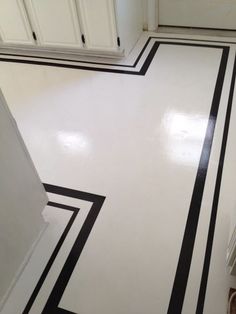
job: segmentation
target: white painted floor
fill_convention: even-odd
[[[233,103],[226,155],[207,286],[203,311],[196,311],[204,261],[208,231],[222,142],[236,47],[232,39],[177,35],[179,39],[174,39],[174,35],[146,34],[140,41],[126,65],[132,64],[149,36],[157,36],[150,40],[136,67],[122,67],[120,63],[113,66],[98,65],[96,71],[91,69],[67,68],[10,62],[0,62],[0,85],[25,141],[42,181],[49,184],[100,195],[106,198],[91,232],[59,301],[58,308],[65,310],[57,313],[96,314],[122,314],[191,313],[225,314],[229,287],[236,287],[236,279],[230,276],[226,267],[226,255],[231,213],[235,208],[234,176],[236,165],[235,132],[236,125],[235,96]],[[45,219],[49,222],[49,226],[1,313],[6,314],[22,313],[51,255],[71,217],[70,211],[48,205],[44,212]],[[49,201],[76,207],[80,209],[30,309],[24,313],[38,314],[42,312],[93,203],[76,198],[49,193]],[[201,183],[202,173],[206,173],[206,182],[204,187],[191,264],[182,306],[178,306],[181,298],[178,294],[172,303],[177,307],[168,310],[190,205],[196,181]],[[214,132],[208,170],[198,168],[203,148],[209,149],[209,143],[204,143],[207,127],[212,127],[209,117],[214,93],[218,94],[217,79],[223,51],[229,47],[229,55],[224,77],[221,97],[214,95],[219,101],[219,110]],[[154,45],[161,42],[145,75],[139,75]],[[199,191],[195,196],[194,206],[202,196]],[[204,149],[202,160],[204,165],[207,154]],[[182,270],[186,272],[187,259]],[[121,69],[133,73],[120,73]],[[98,70],[110,68],[109,72]],[[183,253],[189,253],[189,246]]]

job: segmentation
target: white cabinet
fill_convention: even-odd
[[[23,2],[23,0],[0,0],[0,34],[3,42],[12,44],[34,44],[34,40],[32,34],[31,28]]]
[[[74,48],[82,47],[81,34],[80,30],[79,23],[77,16],[76,6],[74,0],[25,0],[25,1],[29,15],[31,18],[32,25],[37,36],[37,41],[39,45],[46,46],[69,47],[76,47]]]
[[[79,17],[85,38],[85,47],[91,50],[114,51],[125,50],[126,54],[130,51],[140,36],[142,29],[143,16],[142,7],[142,0],[76,0],[77,2]]]
[[[134,46],[138,40],[142,32],[143,26],[143,0],[115,0],[116,8],[117,28],[120,39],[121,46],[125,53],[127,55]]]
[[[84,52],[89,51],[102,54],[123,53],[128,54],[138,39],[142,31],[142,0],[0,0],[0,33],[3,43],[20,44],[30,44],[36,50],[42,48],[46,51],[57,52],[59,48],[79,49]]]
[[[118,38],[117,31],[115,11],[114,0],[76,0],[78,7],[79,15],[83,29],[83,31],[85,38],[86,48],[90,49],[101,50],[108,50],[110,51],[118,49],[117,36]]]

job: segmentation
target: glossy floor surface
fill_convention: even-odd
[[[70,211],[51,204],[43,211],[49,226],[1,313],[5,314],[24,313],[36,314],[41,313],[112,314],[194,313],[217,314],[226,313],[226,304],[229,287],[236,287],[236,279],[228,275],[226,265],[226,253],[230,224],[230,216],[235,204],[234,187],[235,153],[236,97],[230,98],[234,91],[233,71],[236,47],[232,39],[179,36],[153,35],[155,39],[144,36],[128,60],[110,65],[76,65],[64,67],[41,65],[32,58],[30,62],[22,63],[8,59],[0,63],[0,85],[25,141],[42,181],[48,184],[89,193],[89,195],[56,188],[52,191],[48,189],[50,202],[80,208],[37,293],[32,300],[30,307],[25,308],[39,279],[71,217]],[[92,214],[97,197],[105,199],[96,214]],[[80,234],[84,232],[83,225],[89,216],[90,229],[82,240]],[[149,40],[136,65],[131,66],[145,44]],[[224,161],[223,181],[220,176]],[[224,139],[228,140],[225,155],[224,151],[225,143]],[[217,211],[216,222],[214,216]]]

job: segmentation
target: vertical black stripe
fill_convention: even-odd
[[[168,310],[168,314],[181,314],[189,275],[192,258],[199,218],[203,194],[212,145],[215,127],[224,80],[225,74],[229,51],[229,47],[224,47],[223,50],[218,74],[209,118],[206,132],[197,173],[190,205],[190,207],[186,225],[181,249],[178,263]]]
[[[205,254],[204,265],[202,274],[197,306],[196,314],[201,314],[203,313],[206,291],[210,264],[213,244],[217,215],[219,198],[221,185],[222,175],[224,163],[228,134],[230,122],[234,90],[235,85],[236,71],[236,56],[235,58],[233,72],[231,82],[230,91],[226,115],[224,128],[221,149],[216,181],[212,208],[208,234],[206,249]]]
[[[160,43],[156,42],[155,42],[146,59],[139,73],[139,75],[145,75],[155,55],[160,45]]]
[[[153,37],[149,37],[146,43],[142,49],[138,57],[132,67],[136,67],[143,54],[147,47],[149,43],[152,38]]]

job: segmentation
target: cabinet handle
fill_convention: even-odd
[[[35,32],[32,32],[33,38],[36,42],[37,41],[37,37]]]
[[[85,43],[85,37],[83,33],[81,36],[81,38],[84,45]]]
[[[120,41],[120,37],[117,37],[117,44],[119,48],[121,44]]]

